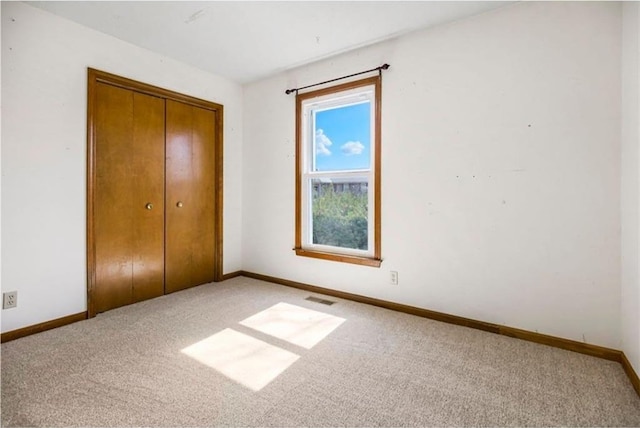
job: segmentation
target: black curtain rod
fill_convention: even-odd
[[[285,92],[287,95],[291,93],[296,92],[296,93],[301,90],[321,85],[348,78],[367,73],[372,72],[377,70],[380,74],[382,70],[386,70],[391,66],[386,63],[378,67],[368,70],[336,78],[322,82],[313,84],[298,88],[288,89]]]

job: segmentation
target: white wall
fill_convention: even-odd
[[[317,63],[244,87],[243,212],[243,266],[245,270],[350,292],[619,349],[621,344],[620,321],[620,207],[621,11],[620,3],[578,2],[524,2],[448,25],[423,31]],[[294,256],[294,97],[285,95],[283,90],[378,66],[386,61],[392,65],[383,78],[382,171],[382,247],[384,260],[380,269]],[[389,285],[389,270],[399,271],[399,286]]]
[[[636,2],[625,2],[623,6],[622,57],[622,149],[621,154],[622,164],[621,197],[622,263],[622,287],[621,300],[622,322],[622,349],[634,367],[636,372],[640,374],[640,253],[639,249],[640,239],[640,92],[640,4]]]
[[[86,97],[87,67],[91,67],[222,104],[225,108],[224,167],[224,273],[241,269],[241,222],[237,213],[241,212],[242,128],[242,89],[239,85],[78,25],[22,3],[2,1],[2,291],[18,290],[18,308],[2,311],[2,332],[8,331],[86,310]]]

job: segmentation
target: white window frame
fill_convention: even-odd
[[[380,158],[380,76],[328,88],[297,96],[296,193],[296,254],[306,256],[380,267]],[[368,216],[367,220],[368,234],[367,250],[354,249],[317,244],[313,243],[312,207],[313,187],[314,180],[352,179],[365,178],[367,183]],[[331,109],[364,103],[370,102],[370,160],[368,169],[336,171],[314,171],[314,165],[316,146],[315,123],[315,115],[319,112]]]

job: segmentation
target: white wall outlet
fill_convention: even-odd
[[[17,307],[17,291],[11,291],[13,292],[9,292],[3,293],[3,309],[7,309]]]
[[[392,285],[398,285],[398,272],[396,271],[391,271],[390,274],[390,281]]]

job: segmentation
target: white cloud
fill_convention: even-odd
[[[349,141],[341,146],[341,150],[344,154],[348,156],[353,155],[360,155],[363,151],[365,147],[361,142],[357,141]]]
[[[315,138],[316,150],[316,154],[328,156],[331,155],[331,151],[327,148],[332,145],[331,141],[324,133],[323,129],[317,129],[316,132]]]

